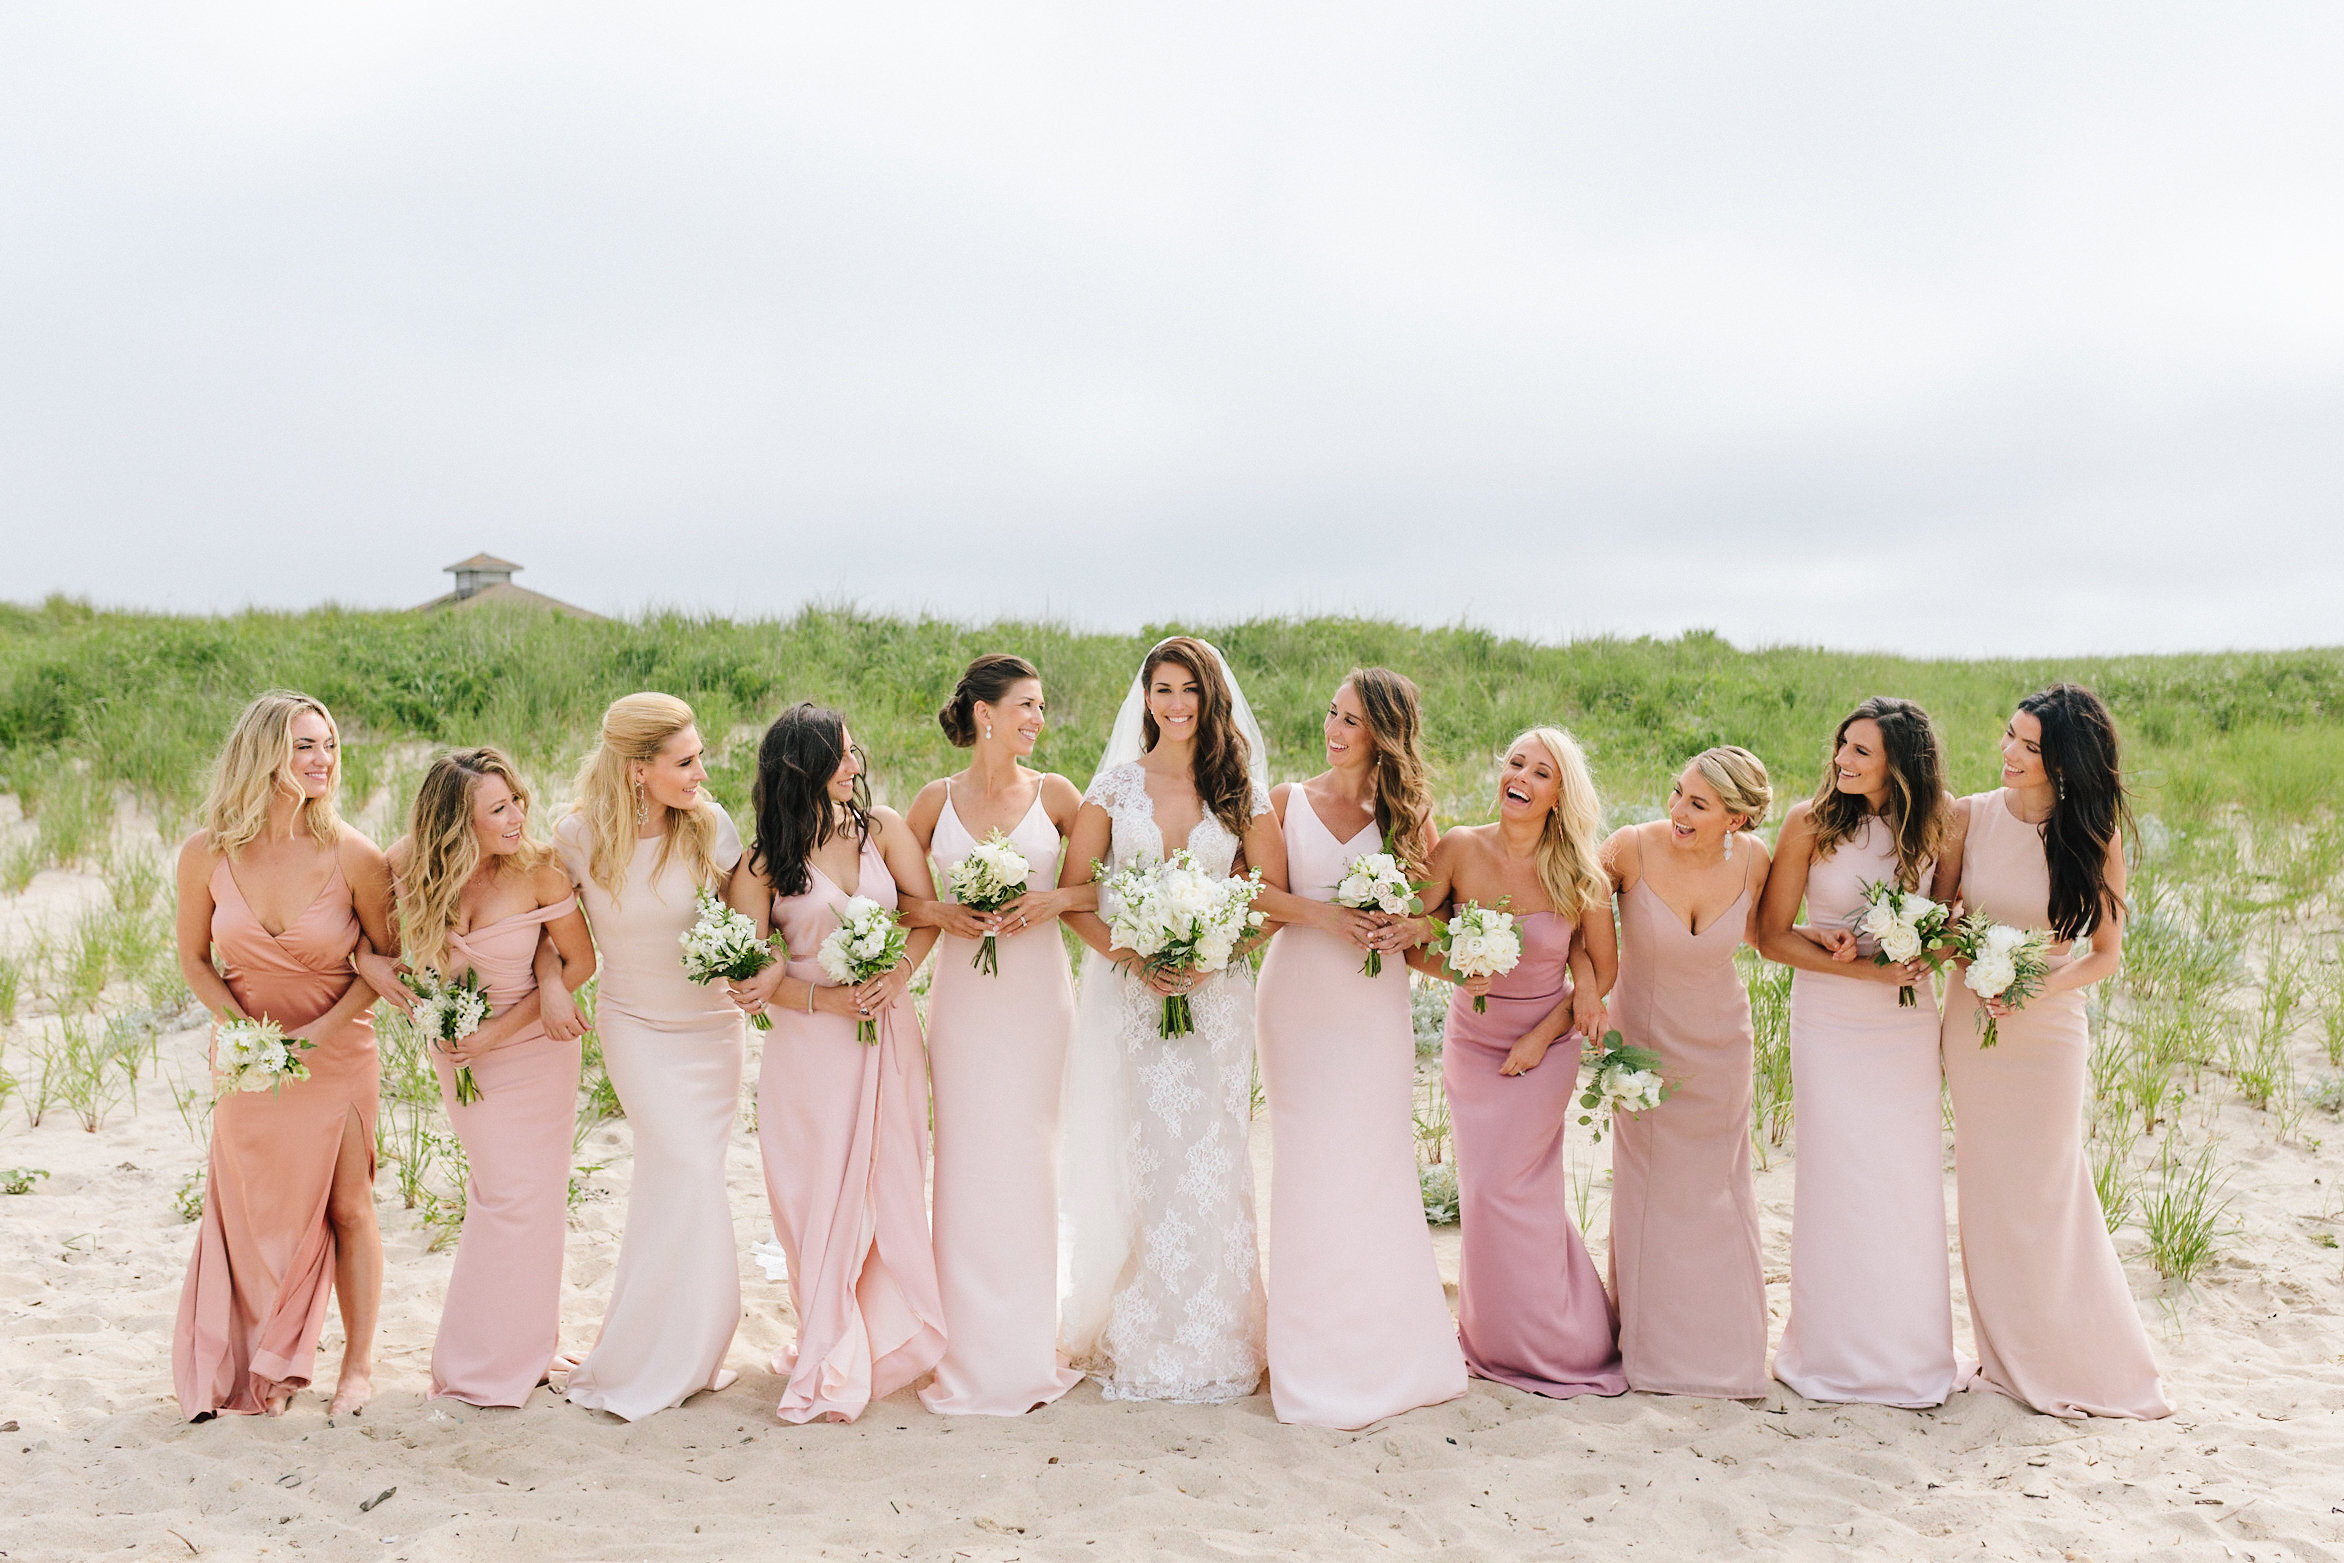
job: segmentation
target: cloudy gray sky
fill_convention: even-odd
[[[1713,627],[1734,638],[1958,653],[2334,644],[2344,627],[2344,10],[2332,5],[1293,5],[114,6],[59,3],[0,12],[0,590],[176,608],[416,602],[443,588],[438,567],[482,547],[526,563],[523,584],[611,613],[658,604],[749,614],[825,599],[971,618],[1040,613],[1097,625],[1324,610],[1477,622],[1544,637]]]

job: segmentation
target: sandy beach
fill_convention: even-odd
[[[2235,1098],[2186,1104],[2224,1135],[2237,1198],[2226,1257],[2188,1293],[2159,1280],[2130,1231],[2118,1240],[2181,1413],[2164,1423],[2058,1422],[1990,1393],[1964,1394],[1932,1413],[1810,1404],[1778,1387],[1764,1405],[1640,1396],[1559,1403],[1477,1381],[1464,1399],[1349,1434],[1280,1426],[1264,1393],[1230,1408],[1107,1404],[1089,1384],[1024,1419],[938,1419],[902,1392],[851,1426],[780,1426],[768,1356],[790,1327],[783,1291],[746,1259],[747,1244],[770,1237],[747,1118],[732,1139],[731,1178],[749,1310],[731,1357],[738,1384],[632,1427],[540,1393],[518,1412],[426,1403],[428,1352],[450,1260],[380,1179],[389,1266],[377,1398],[362,1416],[328,1423],[322,1389],[303,1394],[287,1417],[182,1424],[170,1394],[170,1325],[193,1232],[171,1201],[203,1147],[152,1071],[95,1134],[59,1110],[34,1129],[9,1105],[0,1164],[47,1170],[29,1194],[0,1200],[1,1556],[12,1559],[251,1557],[362,1559],[1076,1558],[1703,1555],[1727,1549],[1746,1557],[2317,1559],[2344,1556],[2344,1276],[2338,1252],[2344,1159],[2315,1140],[2344,1137],[2323,1113],[2285,1143]],[[595,1130],[580,1158],[596,1164],[569,1240],[565,1341],[589,1342],[609,1287],[626,1202],[628,1129],[622,1120]],[[0,905],[0,939],[16,945],[105,897],[95,876],[49,870]],[[1785,1304],[1792,1159],[1786,1150],[1759,1179],[1775,1329]],[[162,1039],[163,1073],[198,1080],[204,1032],[181,1028]],[[1576,1146],[1591,1179],[1589,1242],[1604,1261],[1605,1151]],[[1257,1122],[1253,1158],[1266,1211],[1273,1122]],[[5,1059],[21,1076],[30,1029],[55,1019],[21,1013]],[[329,1323],[318,1371],[330,1386],[340,1329]],[[1453,1287],[1457,1235],[1436,1234]]]

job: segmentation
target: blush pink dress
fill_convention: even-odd
[[[268,1019],[315,1044],[303,1057],[310,1078],[284,1083],[276,1092],[237,1093],[220,1100],[213,1113],[203,1210],[180,1301],[173,1347],[174,1386],[185,1417],[261,1413],[271,1392],[308,1385],[338,1258],[327,1203],[345,1140],[357,1136],[372,1168],[379,1079],[371,1021],[363,1015],[325,1035],[311,1030],[357,980],[347,962],[363,933],[339,865],[316,899],[280,934],[270,935],[245,901],[225,860],[211,874],[212,937],[229,991],[246,1016]]]
[[[1753,1033],[1747,994],[1732,957],[1745,929],[1748,893],[1696,935],[1642,878],[1620,896],[1621,964],[1610,1013],[1625,1042],[1658,1052],[1674,1092],[1658,1107],[1639,1115],[1614,1114],[1610,1258],[1626,1381],[1639,1391],[1757,1400],[1767,1395],[1767,1312],[1750,1147]]]
[[[2090,1045],[2084,991],[2039,996],[1999,1023],[1996,1047],[1982,1049],[1978,999],[1957,980],[1949,986],[1942,1054],[1954,1105],[1959,1233],[1969,1307],[1983,1383],[2052,1416],[2165,1417],[2173,1410],[2098,1202],[2083,1139]],[[2041,827],[2018,819],[2001,790],[1972,797],[1962,870],[1963,905],[2014,928],[2048,929],[2050,882]],[[2055,945],[2054,967],[2072,957]]]
[[[727,1146],[740,1115],[745,1021],[720,982],[696,986],[682,972],[680,938],[697,921],[696,884],[681,853],[660,861],[663,838],[639,839],[616,898],[591,878],[585,820],[573,815],[555,830],[556,849],[584,904],[600,956],[595,1022],[606,1069],[620,1099],[632,1145],[632,1175],[623,1236],[599,1337],[566,1385],[570,1402],[634,1420],[659,1412],[708,1387],[722,1368],[742,1316],[740,1262],[725,1177]],[[743,851],[734,824],[714,801],[702,802],[716,827],[714,866],[728,874]]]
[[[482,1098],[467,1105],[456,1101],[456,1066],[435,1049],[432,1055],[444,1106],[469,1162],[466,1210],[432,1359],[432,1394],[482,1407],[519,1407],[544,1379],[556,1348],[581,1042],[555,1042],[534,1022],[504,1045],[476,1058],[471,1067]],[[534,958],[543,926],[575,910],[575,896],[449,937],[454,969],[476,971],[497,1015],[535,992]]]
[[[919,1023],[908,994],[880,1015],[877,1045],[859,1043],[852,1017],[772,1007],[758,1084],[758,1134],[773,1221],[786,1262],[798,1334],[774,1356],[773,1370],[788,1379],[776,1412],[783,1421],[854,1420],[869,1403],[915,1383],[941,1360],[946,1338],[925,1201],[928,1091]],[[809,864],[810,887],[801,895],[773,899],[772,918],[790,950],[788,976],[826,984],[815,955],[851,894]],[[856,893],[893,909],[897,888],[874,843],[863,844]]]
[[[1361,949],[1319,929],[1290,924],[1277,930],[1262,964],[1256,999],[1258,1050],[1274,1139],[1266,1350],[1273,1407],[1280,1421],[1349,1430],[1464,1394],[1467,1373],[1423,1214],[1413,1133],[1415,1057],[1407,966],[1389,954],[1378,977],[1363,975]],[[1351,859],[1379,848],[1373,821],[1347,843],[1336,841],[1298,785],[1289,788],[1284,823],[1290,888],[1299,896],[1330,901]]]
[[[1474,1375],[1553,1398],[1622,1394],[1628,1388],[1617,1347],[1616,1315],[1569,1211],[1569,1182],[1563,1152],[1566,1125],[1574,1114],[1582,1043],[1575,1030],[1557,1040],[1537,1068],[1510,1078],[1498,1073],[1513,1044],[1571,992],[1567,965],[1575,926],[1551,911],[1517,917],[1523,953],[1513,970],[1493,980],[1483,1014],[1461,986],[1451,998],[1444,1041],[1443,1074],[1452,1116],[1460,1191],[1461,1240],[1459,1322],[1465,1362]]]
[[[998,973],[988,976],[972,966],[979,942],[946,934],[939,942],[929,1005],[928,1054],[934,1093],[934,1253],[948,1344],[921,1401],[935,1413],[1016,1415],[1056,1399],[1080,1380],[1057,1343],[1058,1124],[1075,1009],[1070,970],[1056,919],[996,939]],[[1029,863],[1028,888],[1039,892],[1055,885],[1063,843],[1036,790],[1032,806],[1008,837]],[[940,884],[977,844],[950,801],[949,789],[931,846]]]
[[[1790,1311],[1776,1357],[1775,1376],[1806,1399],[1922,1408],[1939,1405],[1961,1380],[1953,1345],[1944,1185],[1937,1010],[1928,984],[1919,985],[1917,1007],[1901,1008],[1896,987],[1862,978],[1799,970],[1793,980],[1789,1022],[1795,1094],[1795,1170]],[[1863,886],[1896,875],[1895,851],[1886,823],[1871,817],[1860,833],[1808,869],[1807,904],[1811,924],[1852,927],[1864,912]],[[1866,936],[1859,960],[1872,959],[1874,943]]]

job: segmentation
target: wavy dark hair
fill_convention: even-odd
[[[872,826],[867,774],[858,774],[850,799],[835,807],[826,789],[849,753],[848,729],[842,712],[807,701],[780,714],[767,729],[760,742],[750,800],[755,826],[751,863],[781,897],[804,895],[811,885],[809,862],[812,852],[836,836],[852,832],[859,846],[870,839]]]
[[[976,703],[998,704],[1016,684],[1029,680],[1040,682],[1040,672],[1024,658],[1007,654],[989,654],[978,657],[968,665],[947,702],[937,713],[937,720],[948,741],[958,748],[972,748],[978,737],[973,708]]]
[[[1351,669],[1343,681],[1358,698],[1376,748],[1374,763],[1375,819],[1380,833],[1411,874],[1426,873],[1433,844],[1432,796],[1422,744],[1422,715],[1418,689],[1406,676],[1380,666]]]
[[[1249,742],[1233,721],[1233,696],[1213,651],[1190,636],[1173,636],[1151,649],[1139,673],[1144,696],[1160,666],[1169,661],[1193,674],[1201,693],[1191,765],[1193,784],[1204,807],[1241,841],[1252,816]],[[1143,707],[1142,726],[1143,752],[1152,750],[1162,737],[1152,711]]]
[[[1859,704],[1836,728],[1825,757],[1821,781],[1810,806],[1815,858],[1821,859],[1860,833],[1869,814],[1864,798],[1837,788],[1836,755],[1849,727],[1859,720],[1872,720],[1881,730],[1889,793],[1883,813],[1896,847],[1899,885],[1905,890],[1917,890],[1924,872],[1942,848],[1950,820],[1941,745],[1932,721],[1918,703],[1894,697],[1872,697]]]
[[[2053,811],[2041,828],[2050,881],[2049,914],[2052,931],[2067,941],[2092,933],[2107,917],[2123,915],[2124,901],[2108,882],[2107,861],[2111,842],[2135,827],[2130,801],[2122,776],[2120,740],[2104,703],[2087,687],[2063,681],[2023,698],[2017,708],[2035,716],[2041,725],[2040,758],[2056,793]]]

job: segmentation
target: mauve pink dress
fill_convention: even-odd
[[[946,1338],[925,1201],[928,1092],[919,1023],[908,993],[879,1017],[879,1042],[868,1046],[855,1040],[856,1021],[847,1016],[771,1007],[758,1085],[758,1134],[771,1209],[798,1324],[795,1341],[775,1354],[772,1369],[788,1378],[776,1412],[783,1421],[854,1420],[868,1404],[916,1382],[941,1360]],[[772,916],[789,949],[788,976],[826,984],[815,955],[850,894],[809,864],[809,890],[773,901]],[[858,894],[893,909],[897,888],[875,845],[866,841],[860,854]]]
[[[173,1381],[185,1416],[262,1413],[271,1390],[308,1385],[332,1287],[337,1251],[327,1213],[334,1172],[347,1136],[361,1139],[372,1171],[379,1069],[370,1018],[362,1015],[326,1036],[304,1030],[331,1010],[356,979],[347,962],[363,933],[339,865],[317,898],[279,935],[270,935],[250,909],[225,860],[212,871],[212,937],[229,991],[247,1016],[274,1019],[288,1034],[307,1035],[314,1045],[303,1057],[310,1078],[284,1083],[276,1092],[236,1093],[220,1101],[213,1112],[203,1211],[180,1300],[173,1346]]]
[[[1464,987],[1456,988],[1448,1011],[1442,1070],[1452,1115],[1460,1190],[1461,1239],[1459,1325],[1466,1365],[1477,1376],[1554,1398],[1625,1393],[1627,1385],[1616,1343],[1616,1315],[1569,1211],[1569,1181],[1562,1151],[1566,1125],[1575,1114],[1582,1041],[1575,1030],[1561,1036],[1536,1068],[1513,1078],[1498,1073],[1513,1044],[1571,992],[1567,963],[1575,926],[1551,911],[1517,917],[1523,952],[1515,968],[1492,982],[1485,1013],[1476,1013]]]
[[[432,1055],[444,1106],[469,1162],[466,1210],[432,1359],[432,1394],[478,1406],[519,1407],[543,1379],[556,1350],[581,1041],[555,1042],[534,1022],[504,1045],[476,1058],[471,1067],[482,1098],[470,1104],[457,1103],[455,1066],[435,1048]],[[493,1014],[501,1014],[535,991],[534,957],[543,926],[577,908],[572,897],[450,937],[453,971],[474,970],[488,994]]]
[[[1733,959],[1746,927],[1748,892],[1696,935],[1641,877],[1619,897],[1621,964],[1610,1013],[1625,1042],[1655,1050],[1674,1091],[1660,1106],[1641,1114],[1614,1114],[1610,1266],[1620,1321],[1620,1345],[1627,1381],[1639,1391],[1744,1399],[1766,1397],[1767,1314],[1756,1201],[1750,1162],[1753,1033],[1747,994]]]
[[[1083,1377],[1068,1365],[1057,1344],[1058,1124],[1075,1009],[1070,970],[1056,918],[996,939],[997,973],[989,976],[972,967],[979,942],[947,934],[938,943],[929,1007],[927,1048],[934,1093],[934,1253],[948,1343],[932,1381],[920,1391],[924,1406],[937,1413],[1017,1415],[1058,1398]],[[1035,802],[1008,837],[1029,863],[1028,888],[1039,892],[1055,885],[1064,845],[1036,790]],[[940,884],[977,843],[958,815],[948,793],[931,845]]]
[[[1950,985],[1942,1036],[1943,1059],[1954,1105],[1959,1232],[1971,1319],[1984,1383],[2054,1417],[2164,1418],[2173,1410],[2097,1199],[2083,1138],[2090,1043],[2083,990],[2040,996],[1999,1023],[1996,1047],[1982,1049],[1977,997],[1957,980]],[[1964,906],[2015,928],[2048,929],[2050,882],[2041,827],[2016,818],[2004,790],[1972,797],[1961,877]]]
[[[1775,1376],[1806,1399],[1923,1408],[1938,1405],[1961,1382],[1953,1342],[1943,1177],[1937,1009],[1928,983],[1918,985],[1916,1007],[1900,1008],[1895,986],[1851,976],[1800,970],[1793,979],[1789,1023],[1795,1094],[1795,1170],[1790,1311],[1776,1357]],[[1863,885],[1896,876],[1896,859],[1888,826],[1875,817],[1854,837],[1809,867],[1806,892],[1809,921],[1816,926],[1853,926],[1864,912]],[[1859,959],[1871,960],[1875,942],[1866,936]],[[1929,891],[1933,865],[1919,888]]]
[[[1266,1350],[1273,1407],[1280,1421],[1349,1430],[1464,1394],[1467,1373],[1425,1220],[1413,1145],[1415,1058],[1407,964],[1390,954],[1375,979],[1362,974],[1363,952],[1349,941],[1308,926],[1279,927],[1262,962],[1256,997],[1258,1052],[1274,1142]],[[1351,859],[1379,848],[1373,821],[1349,842],[1336,842],[1298,784],[1288,789],[1285,822],[1290,889],[1313,900],[1330,901]]]

